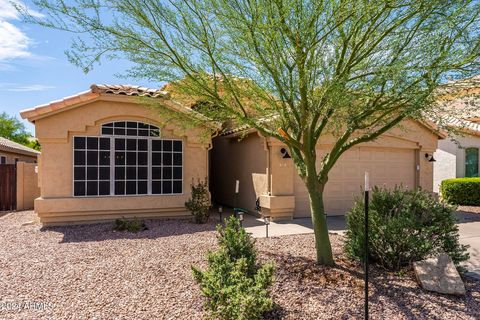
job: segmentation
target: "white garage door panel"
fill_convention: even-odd
[[[390,188],[402,184],[409,189],[415,186],[415,150],[409,149],[396,149],[359,147],[348,151],[342,155],[330,173],[324,196],[326,212],[330,215],[342,215],[350,209],[354,203],[354,198],[361,194],[365,171],[369,171],[371,185],[383,186]],[[304,184],[297,175],[295,178],[295,217],[310,217],[310,212],[308,194]]]

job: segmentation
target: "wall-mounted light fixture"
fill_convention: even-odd
[[[433,154],[430,155],[429,153],[425,153],[425,159],[428,159],[429,162],[436,162],[436,161],[433,156]]]
[[[287,158],[291,158],[291,157],[288,152],[286,148],[281,148],[280,151],[282,158],[287,159]]]

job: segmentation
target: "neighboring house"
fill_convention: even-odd
[[[40,152],[5,138],[0,137],[0,210],[24,210],[33,208],[34,199],[39,196],[38,180],[36,170],[37,164],[37,159],[40,155]],[[1,166],[3,164],[11,165],[9,166]]]
[[[135,86],[92,85],[91,90],[45,105],[21,112],[22,116],[35,124],[37,138],[42,147],[42,153],[39,158],[39,185],[41,189],[41,197],[35,200],[35,210],[44,225],[101,221],[124,217],[176,217],[189,215],[184,205],[190,195],[190,185],[193,180],[208,178],[208,151],[211,146],[210,133],[206,139],[205,131],[217,130],[218,126],[199,114],[171,100],[169,94],[163,91]],[[198,126],[191,128],[182,124],[184,117],[195,119]]]
[[[275,219],[310,216],[308,195],[303,183],[299,178],[285,146],[275,139],[262,137],[254,130],[231,130],[222,132],[212,141],[211,137],[219,133],[220,126],[172,98],[170,94],[164,91],[133,86],[92,85],[89,91],[22,112],[22,116],[35,124],[37,137],[43,149],[39,161],[39,184],[41,188],[41,197],[35,200],[35,210],[45,225],[111,220],[120,217],[176,217],[189,215],[183,203],[190,197],[190,183],[198,179],[209,179],[213,201],[221,204],[243,207],[253,212],[258,198],[264,213]],[[408,188],[420,187],[432,191],[433,164],[429,161],[440,137],[428,125],[409,120],[376,140],[351,149],[344,154],[331,172],[325,195],[327,214],[343,214],[353,205],[354,197],[360,193],[365,171],[369,171],[372,185],[391,187],[402,184]],[[196,127],[184,129],[172,114],[185,115],[196,119]],[[331,137],[323,137],[317,151],[321,154],[332,141]],[[234,198],[235,180],[241,181],[238,199]],[[205,137],[206,129],[210,134]],[[157,108],[151,106],[154,101]]]
[[[445,99],[447,108],[455,115],[445,116],[445,124],[450,127],[452,131],[447,138],[439,142],[437,151],[433,154],[436,161],[434,167],[434,191],[439,193],[439,187],[442,181],[446,179],[460,177],[480,177],[480,168],[480,76],[470,78],[452,83],[452,88],[448,91],[449,96]]]
[[[0,164],[14,164],[20,161],[29,163],[33,163],[37,162],[37,157],[40,153],[40,152],[13,141],[0,136]]]
[[[225,131],[218,137],[214,138],[211,159],[211,178],[212,192],[217,202],[231,206],[239,206],[254,211],[256,199],[259,199],[262,213],[275,219],[302,217],[310,217],[309,197],[305,186],[296,172],[293,161],[287,154],[286,146],[276,139],[263,137],[254,130],[237,130]],[[410,189],[420,187],[426,190],[432,191],[433,172],[432,153],[436,150],[439,137],[434,129],[428,125],[411,120],[406,120],[399,126],[390,130],[374,141],[362,144],[347,151],[342,155],[330,173],[324,196],[325,206],[327,215],[343,215],[352,207],[355,196],[361,195],[365,171],[369,172],[372,185],[392,187],[398,184]],[[318,162],[333,141],[332,137],[321,137],[317,150]],[[236,180],[239,180],[239,194],[237,199],[233,194]]]

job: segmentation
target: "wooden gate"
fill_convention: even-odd
[[[13,164],[0,164],[0,211],[10,211],[16,209],[16,166]]]

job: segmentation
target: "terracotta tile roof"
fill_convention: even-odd
[[[91,92],[96,93],[101,93],[122,95],[133,96],[146,96],[155,98],[160,97],[168,99],[170,98],[170,94],[167,92],[160,89],[154,89],[140,86],[130,85],[120,85],[98,84],[94,84],[90,86]]]
[[[480,136],[480,123],[478,123],[471,121],[463,119],[461,119],[451,116],[449,116],[444,118],[446,125],[449,126],[453,127],[468,134],[471,134]]]
[[[476,119],[480,119],[480,75],[478,75],[473,77],[449,82],[441,86],[438,91],[440,94],[437,100],[444,110],[450,110],[457,118],[476,121]]]
[[[0,137],[0,150],[16,153],[29,155],[32,156],[36,156],[41,153],[40,152],[10,140],[3,137]]]
[[[31,122],[35,122],[36,120],[47,116],[51,114],[64,111],[96,100],[104,96],[112,95],[132,97],[145,97],[160,98],[164,100],[165,104],[174,110],[189,115],[198,119],[204,121],[205,125],[213,128],[216,130],[220,129],[220,124],[206,117],[200,113],[193,110],[187,106],[171,98],[170,93],[161,89],[155,89],[133,85],[120,85],[98,84],[93,84],[88,91],[81,92],[75,95],[71,96],[26,110],[19,112],[23,119],[27,119]]]

